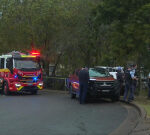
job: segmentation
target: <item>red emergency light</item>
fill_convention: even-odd
[[[40,52],[36,50],[32,50],[30,53],[31,55],[36,56],[40,56]]]

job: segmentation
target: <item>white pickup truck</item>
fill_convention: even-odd
[[[117,71],[118,67],[114,67],[100,66],[95,66],[98,68],[102,68],[107,69],[109,73],[113,76],[114,79],[117,79]],[[121,67],[121,68],[123,72],[123,67]]]

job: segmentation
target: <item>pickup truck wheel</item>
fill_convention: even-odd
[[[72,99],[76,98],[76,94],[74,94],[72,89],[73,89],[71,84],[70,88],[70,92],[71,96]]]
[[[115,84],[114,89],[115,90],[111,98],[112,102],[115,102],[120,100],[120,85],[118,81],[115,81],[115,82],[114,86]]]
[[[10,93],[8,85],[9,84],[5,82],[4,85],[4,90],[3,91],[5,95],[9,95]]]

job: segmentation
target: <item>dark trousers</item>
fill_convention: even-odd
[[[132,84],[132,100],[134,100],[134,96],[136,89],[136,84]]]
[[[124,96],[124,101],[126,101],[128,95],[128,101],[131,101],[133,97],[132,84],[128,83],[125,83],[125,87]],[[130,92],[129,97],[128,94],[129,90]]]
[[[80,104],[84,104],[86,99],[87,92],[88,88],[88,83],[80,83],[80,98],[79,96],[80,100]]]

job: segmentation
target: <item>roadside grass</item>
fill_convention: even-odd
[[[136,103],[141,106],[145,109],[147,113],[147,117],[150,118],[150,101],[147,97],[148,93],[148,90],[142,90],[140,91],[138,96],[136,96],[135,103]]]

